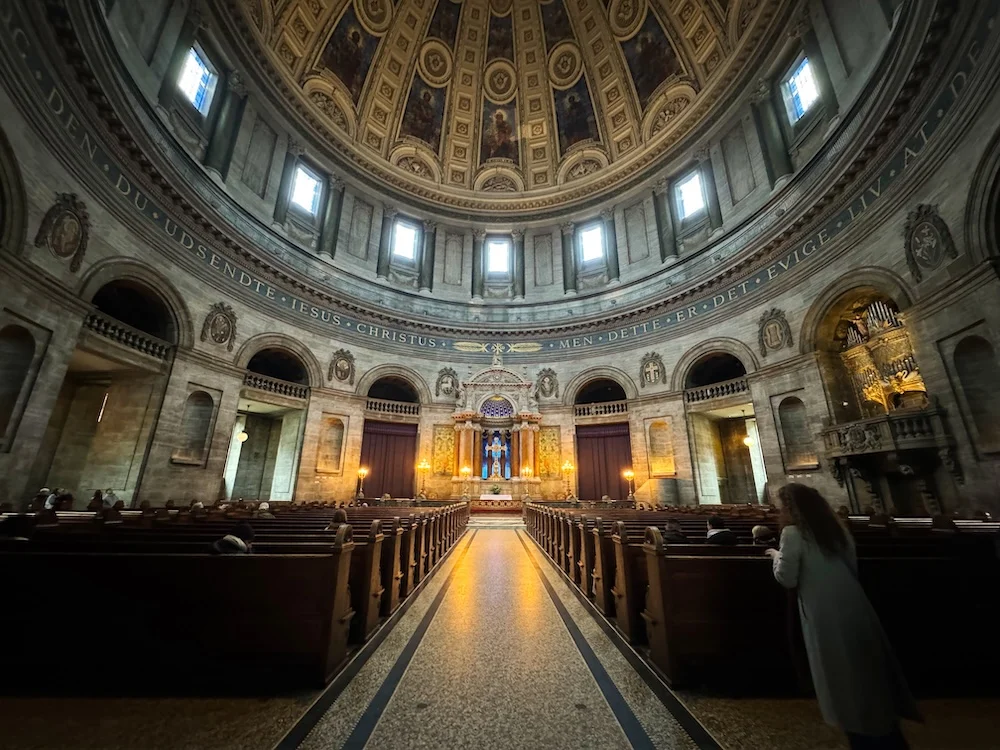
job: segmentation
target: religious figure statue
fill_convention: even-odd
[[[503,350],[503,344],[498,342],[492,345],[493,353],[492,366],[497,367],[503,366],[503,360],[502,356]]]
[[[488,451],[492,457],[491,479],[498,478],[503,478],[501,467],[500,459],[507,451],[507,446],[500,443],[500,436],[494,435],[492,443],[489,444]]]

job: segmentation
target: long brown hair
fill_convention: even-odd
[[[799,483],[791,483],[782,487],[777,493],[782,505],[781,516],[781,526],[794,525],[806,536],[813,540],[826,556],[835,556],[843,553],[848,545],[847,532],[842,524],[828,503],[819,492],[810,486]]]

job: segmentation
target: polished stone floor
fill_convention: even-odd
[[[620,648],[526,533],[517,516],[474,516],[469,529],[376,647],[362,652],[347,678],[333,682],[326,691],[256,697],[142,698],[0,698],[0,748],[114,748],[244,748],[248,750],[354,748],[631,748],[832,749],[846,747],[837,731],[823,725],[813,700],[739,699],[673,692],[634,666],[635,656]],[[922,701],[928,723],[904,728],[915,750],[957,748],[976,750],[1000,747],[993,718],[1000,714],[1000,700]]]

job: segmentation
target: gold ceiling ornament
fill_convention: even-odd
[[[535,211],[612,194],[619,185],[663,164],[697,126],[716,117],[744,81],[744,72],[769,54],[765,44],[771,30],[782,27],[790,10],[779,0],[746,0],[723,7],[715,0],[652,3],[647,0],[550,0],[546,2],[411,0],[217,0],[221,28],[244,28],[233,16],[240,14],[253,23],[251,43],[262,48],[233,63],[251,77],[265,77],[289,93],[273,103],[325,128],[331,154],[349,161],[383,187],[454,209],[495,213]],[[480,190],[476,180],[497,151],[492,142],[483,147],[487,109],[495,119],[494,105],[510,109],[503,117],[512,134],[509,159],[520,174],[516,192],[508,179],[489,179],[489,190]],[[389,156],[417,130],[437,159],[433,185],[423,169],[391,169]],[[584,145],[605,151],[607,161],[581,163],[566,181],[565,163]],[[421,108],[411,104],[425,84],[444,93]]]
[[[564,41],[557,45],[550,53],[548,67],[549,78],[553,86],[558,89],[567,89],[578,82],[583,72],[583,63],[581,53],[577,43],[570,41]]]
[[[459,341],[453,343],[453,348],[459,351],[469,353],[526,353],[534,353],[542,350],[543,346],[538,342],[483,342]]]

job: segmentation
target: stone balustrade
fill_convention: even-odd
[[[382,414],[404,416],[419,416],[420,412],[420,407],[419,403],[403,402],[383,399],[371,398],[366,399],[366,411]]]
[[[309,399],[309,390],[308,386],[290,382],[275,378],[262,375],[256,373],[246,372],[244,379],[244,385],[251,388],[286,397],[298,399]]]
[[[949,445],[950,439],[940,413],[936,408],[915,410],[900,410],[875,417],[832,426],[823,430],[822,435],[827,456],[834,457],[932,447],[942,448]]]
[[[582,404],[574,406],[574,417],[593,417],[624,414],[628,413],[628,405],[627,401],[616,401],[600,403]]]
[[[724,398],[749,392],[749,385],[745,376],[730,380],[685,390],[685,402],[690,403],[699,403],[716,399]]]
[[[172,345],[156,337],[134,328],[111,317],[95,311],[90,313],[85,320],[84,326],[98,335],[116,343],[160,360],[165,359],[172,349]]]

